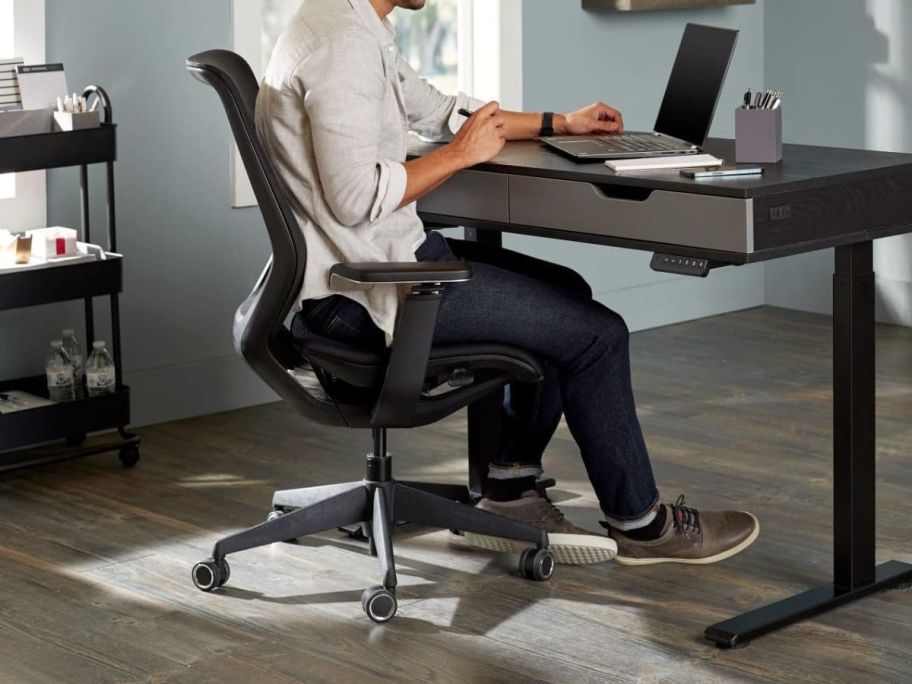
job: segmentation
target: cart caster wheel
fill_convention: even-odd
[[[374,587],[365,590],[362,596],[362,607],[367,616],[376,623],[381,624],[388,622],[395,616],[398,606],[394,592],[384,587]]]
[[[524,550],[520,557],[519,568],[524,578],[540,582],[547,581],[552,577],[555,567],[555,562],[552,552],[548,549],[542,549],[531,548]]]
[[[138,445],[129,445],[121,448],[119,452],[119,458],[124,468],[130,469],[136,466],[140,459],[140,451]]]
[[[203,592],[211,592],[227,583],[230,577],[230,567],[227,561],[223,559],[220,561],[208,560],[197,564],[193,567],[191,575],[194,585]]]
[[[68,447],[73,448],[78,448],[83,445],[87,438],[87,434],[78,434],[66,437],[66,443]]]

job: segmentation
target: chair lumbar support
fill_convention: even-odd
[[[399,482],[392,478],[392,459],[387,450],[387,431],[377,427],[373,431],[373,450],[367,457],[365,479],[357,482],[276,492],[273,499],[273,511],[264,523],[221,540],[215,544],[211,557],[194,566],[191,576],[196,587],[205,592],[215,592],[229,581],[230,573],[226,555],[279,542],[283,542],[343,527],[359,525],[366,530],[370,545],[370,554],[379,559],[381,584],[367,589],[362,596],[362,607],[366,615],[377,624],[393,619],[398,607],[396,596],[397,580],[392,540],[397,520],[406,520],[417,525],[485,534],[527,542],[529,546],[521,556],[518,567],[520,574],[528,580],[547,581],[553,575],[555,564],[546,531],[480,510],[465,502],[471,500],[465,486]]]

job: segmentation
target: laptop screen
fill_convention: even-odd
[[[691,24],[687,24],[654,131],[701,146],[705,143],[711,126],[735,47],[738,31]]]

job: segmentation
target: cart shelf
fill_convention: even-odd
[[[0,137],[0,173],[26,172],[31,171],[76,166],[115,161],[117,156],[116,124],[102,124],[100,128],[88,129],[70,132],[57,132],[15,137]]]

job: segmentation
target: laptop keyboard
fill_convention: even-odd
[[[646,134],[629,134],[625,135],[600,136],[599,139],[613,149],[618,151],[629,152],[670,151],[686,149],[683,145],[668,140],[658,136]]]

